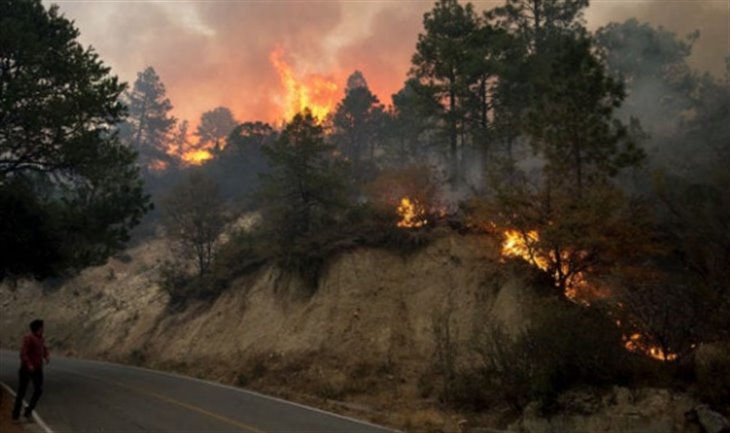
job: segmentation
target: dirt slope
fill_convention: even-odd
[[[213,303],[195,303],[175,313],[167,308],[167,296],[157,284],[159,267],[169,250],[164,240],[156,240],[129,250],[126,260],[112,259],[107,265],[87,270],[78,276],[57,286],[22,281],[15,287],[0,285],[0,344],[11,348],[32,318],[42,317],[48,321],[48,341],[55,349],[78,355],[123,360],[135,359],[149,364],[204,363],[224,364],[232,372],[242,360],[265,353],[280,355],[319,352],[355,360],[419,361],[432,355],[432,319],[447,309],[451,311],[458,335],[467,336],[471,327],[490,314],[503,283],[496,272],[497,246],[489,238],[449,234],[409,257],[378,249],[363,249],[342,254],[330,263],[317,292],[311,297],[303,296],[298,282],[273,268],[267,268],[239,280]],[[513,292],[502,296],[499,310],[514,316],[517,300]]]

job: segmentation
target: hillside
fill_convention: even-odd
[[[490,237],[445,232],[432,243],[409,256],[372,248],[344,252],[329,263],[314,295],[306,295],[298,281],[269,266],[236,281],[214,301],[195,301],[183,307],[168,305],[169,295],[159,287],[160,267],[171,249],[164,239],[156,239],[133,248],[97,268],[88,269],[76,277],[62,282],[27,282],[0,286],[1,347],[14,347],[29,321],[39,316],[47,321],[47,343],[56,354],[109,360],[180,372],[262,391],[410,431],[457,431],[465,413],[452,412],[436,402],[441,384],[436,368],[435,323],[447,323],[452,342],[447,351],[468,345],[474,330],[496,318],[513,331],[523,325],[532,296],[525,279],[515,275],[515,270],[500,263],[498,244]],[[685,413],[697,404],[691,397],[650,389],[637,393],[616,387],[599,395],[570,393],[561,399],[566,410],[559,418],[544,421],[531,405],[513,428],[522,431],[580,431],[590,426],[627,431],[680,431]],[[467,415],[473,425],[507,426],[520,415],[504,407],[482,413]]]
[[[168,308],[168,296],[159,286],[159,269],[169,248],[161,238],[131,249],[103,266],[86,270],[77,277],[61,283],[19,282],[16,287],[0,286],[2,329],[0,337],[3,346],[12,348],[32,317],[43,317],[47,322],[47,340],[54,351],[75,356],[106,359],[180,371],[226,382],[256,387],[263,380],[274,392],[308,400],[308,396],[293,395],[307,387],[316,398],[351,399],[358,394],[374,395],[378,387],[396,396],[417,397],[419,379],[431,368],[434,348],[432,322],[449,311],[455,334],[466,338],[474,325],[493,313],[497,302],[502,317],[516,317],[518,281],[501,278],[497,268],[498,246],[491,240],[481,236],[448,234],[410,257],[376,249],[363,249],[342,254],[330,263],[315,295],[305,296],[297,281],[272,268],[265,268],[236,282],[214,302],[194,302],[181,309]],[[263,379],[271,369],[296,373],[280,383]],[[368,411],[369,403],[345,408]]]

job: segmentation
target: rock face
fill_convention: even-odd
[[[698,404],[695,400],[684,394],[674,394],[667,390],[650,388],[635,390],[617,387],[609,392],[601,393],[589,390],[568,392],[558,398],[558,403],[561,408],[560,413],[552,417],[546,417],[540,413],[539,408],[536,404],[529,405],[525,410],[520,420],[510,426],[510,431],[530,433],[564,433],[599,432],[632,433],[702,433],[699,425],[688,420],[686,414]]]

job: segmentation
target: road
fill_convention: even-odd
[[[57,357],[53,357],[45,372],[45,390],[37,409],[48,426],[55,432],[124,432],[187,432],[310,433],[392,433],[392,431],[365,423],[240,389],[200,380],[116,364]],[[18,353],[13,351],[0,350],[0,380],[17,390]]]

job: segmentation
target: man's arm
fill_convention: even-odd
[[[23,338],[20,354],[21,361],[23,366],[25,366],[28,371],[34,371],[33,366],[30,359],[29,354],[31,342],[28,336]]]

